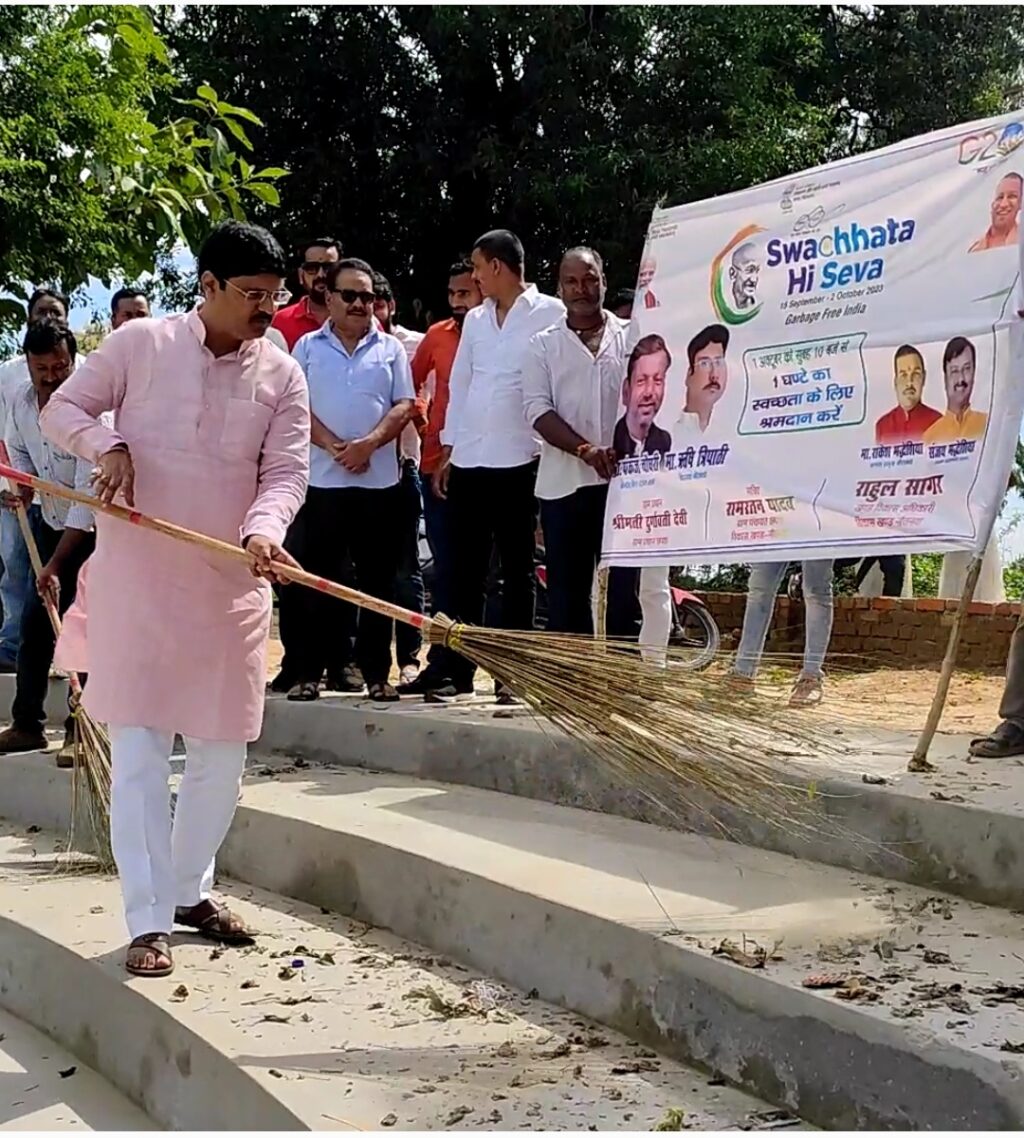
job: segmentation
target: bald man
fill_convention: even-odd
[[[1019,238],[1019,217],[1024,179],[1019,173],[1012,172],[1003,176],[997,184],[990,208],[990,225],[985,234],[970,246],[969,253],[1017,245]]]
[[[729,272],[736,311],[749,310],[757,305],[757,290],[759,279],[760,266],[757,246],[751,242],[746,242],[733,251]]]

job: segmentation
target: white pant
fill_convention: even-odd
[[[191,907],[208,897],[213,882],[214,858],[227,833],[237,805],[247,750],[246,743],[209,741],[185,738],[187,757],[172,824],[169,782],[174,735],[146,727],[110,727],[112,774],[111,801],[111,844],[120,879],[128,928],[131,938],[150,932],[170,933],[176,906]]]
[[[668,567],[650,567],[641,569],[639,580],[639,597],[642,613],[642,623],[639,641],[642,656],[647,661],[665,666],[667,655],[666,651],[671,629],[672,614]]]

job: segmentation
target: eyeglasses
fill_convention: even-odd
[[[286,289],[271,290],[259,289],[242,289],[230,280],[226,280],[227,285],[242,296],[249,302],[253,304],[261,304],[269,298],[277,306],[285,304],[290,300],[292,294]]]
[[[305,272],[316,275],[327,272],[332,262],[312,261],[305,261],[301,267]]]
[[[376,298],[375,293],[368,291],[359,291],[351,289],[333,289],[334,294],[339,296],[345,304],[353,304],[358,300],[367,305],[372,305]]]

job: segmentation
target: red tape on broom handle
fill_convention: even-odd
[[[37,492],[88,506],[93,511],[163,534],[168,537],[218,553],[237,562],[252,566],[252,558],[240,547],[163,520],[150,517],[128,507],[105,503],[93,496],[26,474],[0,462],[0,475],[15,483],[33,488]],[[432,622],[430,618],[305,571],[275,562],[275,571],[289,580],[429,632]]]

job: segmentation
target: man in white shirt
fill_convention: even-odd
[[[606,287],[601,256],[591,248],[580,247],[567,250],[559,265],[559,296],[568,310],[565,319],[533,337],[522,368],[526,419],[544,439],[535,493],[540,500],[547,568],[548,628],[553,631],[593,635],[592,585],[600,557],[608,482],[614,472],[616,460],[612,442],[626,367],[628,324],[603,308]]]
[[[401,471],[402,529],[401,547],[395,587],[395,602],[409,610],[422,614],[425,610],[425,591],[419,553],[419,528],[423,510],[419,471],[421,445],[418,427],[422,424],[414,417],[403,430],[399,438],[399,455]],[[404,347],[410,365],[424,334],[403,327],[395,320],[396,300],[390,283],[382,273],[374,273],[374,316],[384,332],[395,337]],[[418,629],[399,622],[395,629],[395,646],[401,684],[413,683],[419,673],[422,636]]]
[[[44,564],[37,585],[25,603],[17,665],[16,692],[11,711],[12,725],[0,733],[0,754],[46,749],[44,705],[55,644],[54,633],[40,595],[49,592],[63,615],[74,599],[79,571],[95,545],[93,514],[87,507],[44,495],[42,499],[42,522],[37,531],[37,545]],[[93,464],[78,459],[49,442],[39,430],[39,416],[52,394],[73,371],[77,347],[74,335],[61,321],[35,320],[30,324],[23,344],[31,381],[12,392],[8,403],[5,441],[12,467],[66,487],[88,492]],[[32,498],[32,490],[20,487],[17,493],[3,491],[3,504],[12,515],[19,503],[28,504]],[[73,743],[71,719],[67,720],[64,753]]]
[[[21,624],[26,602],[35,592],[34,577],[26,546],[16,516],[8,511],[0,512],[0,559],[4,573],[0,581],[0,603],[4,620],[0,629],[0,673],[14,673],[21,636]],[[24,354],[0,365],[0,439],[5,432],[8,400],[15,391],[30,385],[28,365]],[[67,320],[69,307],[67,298],[52,287],[42,287],[35,290],[29,300],[27,309],[28,321],[43,319]],[[41,513],[38,504],[31,504],[28,509],[30,523],[35,531],[41,524]]]
[[[441,440],[446,458],[434,475],[435,493],[450,497],[453,552],[453,618],[476,624],[483,622],[487,576],[493,547],[501,563],[501,624],[508,629],[532,629],[535,601],[536,471],[540,444],[525,417],[522,380],[522,364],[532,336],[564,318],[565,308],[559,300],[544,295],[524,280],[524,251],[518,237],[506,230],[494,230],[477,239],[472,254],[473,276],[485,300],[466,315],[450,379],[450,401]],[[473,691],[474,665],[448,649],[425,669],[433,673],[424,688],[426,700]],[[499,686],[495,689],[500,702],[510,702],[511,695]]]

